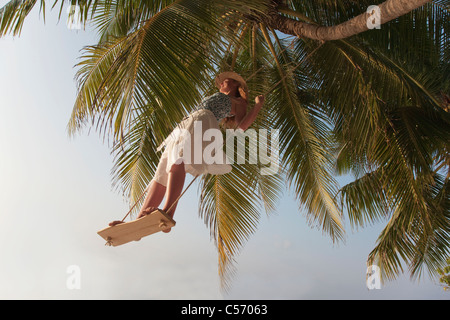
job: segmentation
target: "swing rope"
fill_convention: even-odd
[[[320,42],[322,43],[312,51],[304,58],[291,70],[287,73],[277,82],[268,89],[263,95],[265,96],[272,92],[284,79],[296,70],[300,65],[317,51],[325,42]],[[173,207],[181,198],[199,176],[200,175],[196,175],[193,179],[180,195],[177,198],[172,204],[167,211],[170,211]],[[120,221],[124,222],[124,221],[136,206],[140,202],[144,196],[148,188],[146,188],[140,196],[139,198],[130,209],[123,219]],[[249,77],[248,76],[247,81],[257,74],[263,68],[260,68]],[[238,128],[242,123],[244,119],[242,119],[238,125],[234,128]],[[224,142],[226,143],[228,141],[228,140]],[[223,142],[222,148],[224,144]],[[286,48],[285,50],[289,47]]]

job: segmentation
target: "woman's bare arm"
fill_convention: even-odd
[[[240,126],[236,129],[241,129],[245,131],[253,123],[257,116],[260,110],[264,104],[264,95],[260,95],[255,98],[255,105],[244,117],[240,119],[236,116],[236,123]]]

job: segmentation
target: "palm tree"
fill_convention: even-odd
[[[84,48],[82,60],[77,66],[78,95],[68,127],[71,135],[89,124],[114,139],[113,183],[123,190],[133,203],[138,199],[155,171],[159,158],[156,147],[184,115],[194,109],[200,98],[211,91],[213,75],[222,70],[235,70],[247,78],[252,95],[268,93],[265,107],[254,124],[254,128],[277,128],[279,132],[281,171],[272,175],[261,175],[262,163],[234,165],[232,173],[221,176],[205,175],[200,180],[199,214],[209,228],[218,250],[220,275],[225,288],[233,272],[233,261],[248,238],[256,231],[263,207],[267,213],[273,212],[286,187],[293,191],[300,210],[304,207],[310,224],[317,225],[336,242],[345,239],[344,214],[355,229],[379,221],[387,222],[367,263],[380,265],[384,279],[393,279],[402,272],[406,263],[412,276],[420,276],[425,266],[433,276],[448,256],[450,230],[449,165],[450,118],[445,98],[450,89],[449,64],[449,8],[445,1],[412,1],[398,0],[378,1],[382,28],[368,31],[367,20],[373,18],[367,9],[375,1],[292,0],[288,1],[266,0],[243,1],[237,0],[162,0],[148,1],[126,0],[68,1],[79,6],[83,22],[91,22],[100,35],[98,44]],[[0,12],[0,34],[19,33],[25,18],[37,0],[12,0]],[[355,180],[341,188],[337,181],[337,175],[350,174]],[[41,1],[41,8],[45,13],[45,1]]]

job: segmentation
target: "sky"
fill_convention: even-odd
[[[96,32],[68,29],[64,18],[58,23],[55,11],[48,10],[45,25],[37,6],[26,21],[20,37],[8,36],[0,39],[0,299],[274,299],[278,300],[309,299],[449,299],[450,295],[426,275],[419,281],[411,281],[407,275],[383,284],[380,289],[368,290],[366,283],[366,260],[382,228],[382,224],[354,231],[347,226],[346,243],[335,245],[319,230],[309,227],[292,194],[287,190],[280,201],[276,213],[268,216],[263,212],[258,230],[249,240],[236,260],[236,273],[229,292],[221,292],[217,270],[217,252],[208,230],[198,215],[198,183],[194,184],[180,200],[175,217],[178,225],[168,234],[159,233],[120,247],[107,247],[97,233],[111,221],[121,219],[127,213],[129,204],[117,190],[112,187],[111,170],[113,163],[109,147],[94,130],[85,130],[70,139],[66,128],[76,96],[75,67],[84,45],[96,44]],[[193,179],[188,175],[185,186]],[[0,1],[1,7],[8,1]]]

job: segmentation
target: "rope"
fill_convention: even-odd
[[[123,219],[120,221],[124,222],[124,221],[134,208],[137,204],[143,197],[147,190],[147,187],[143,192],[139,198],[130,209]]]
[[[280,83],[296,69],[307,59],[317,51],[324,43],[325,42],[320,42],[322,43],[318,46],[304,58],[291,70],[286,74],[276,83],[269,88],[263,95],[267,95],[273,91]],[[170,211],[173,207],[181,198],[184,194],[190,187],[193,183],[199,176],[200,175],[196,175],[192,181],[190,183],[171,205],[167,211]],[[134,208],[142,199],[147,190],[147,187],[143,192],[139,198],[130,209],[123,219],[122,218],[122,223],[125,220]],[[247,81],[250,79],[263,68],[260,68],[249,77],[248,76]],[[242,123],[244,119],[242,119],[238,125],[234,128],[238,128]],[[287,46],[283,51],[290,47],[291,45]],[[221,147],[223,147],[224,143],[223,143]],[[227,142],[228,140],[224,141]]]

